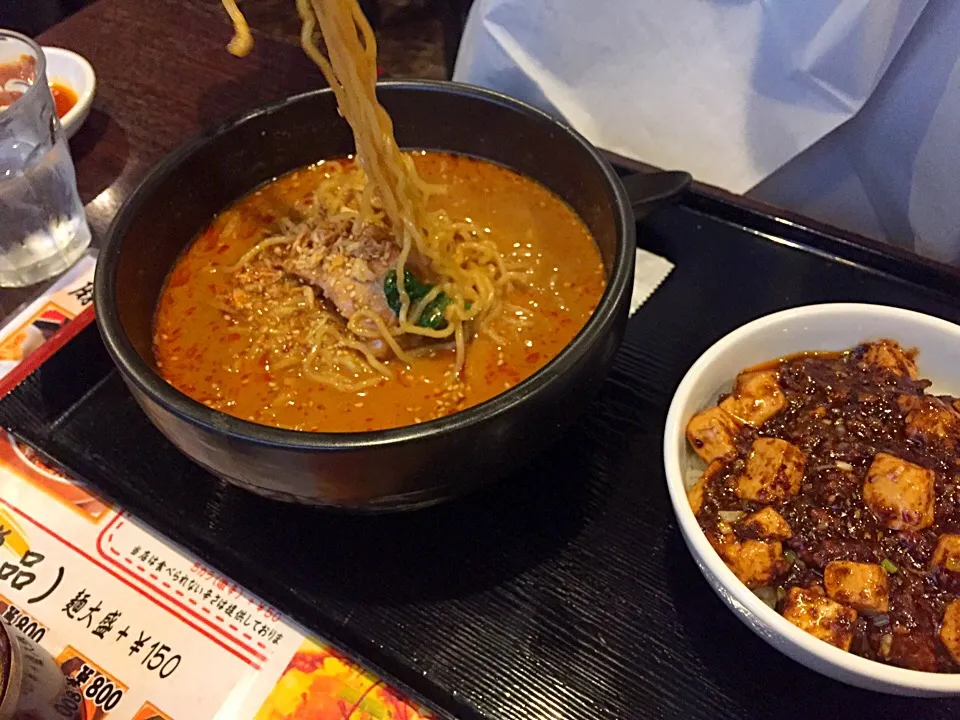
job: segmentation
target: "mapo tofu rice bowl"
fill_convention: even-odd
[[[862,687],[907,694],[960,694],[960,347],[960,327],[917,313],[870,305],[824,305],[782,312],[744,326],[710,348],[684,377],[671,406],[665,434],[665,461],[672,500],[687,544],[709,582],[745,623],[778,649],[818,671]]]

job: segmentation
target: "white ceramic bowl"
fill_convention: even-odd
[[[867,689],[903,695],[920,696],[960,695],[960,674],[934,674],[892,667],[848,653],[815,638],[788,622],[741,583],[715,552],[699,526],[686,497],[687,483],[696,481],[689,470],[702,465],[685,440],[685,425],[695,413],[716,403],[718,394],[729,390],[737,373],[754,364],[803,351],[848,349],[863,341],[887,338],[920,350],[918,361],[920,376],[934,381],[933,392],[960,396],[960,326],[916,312],[883,306],[862,304],[827,304],[787,310],[753,321],[722,338],[699,358],[685,376],[675,394],[668,413],[664,435],[664,459],[669,492],[683,537],[701,572],[718,595],[745,624],[776,649],[813,670],[846,683]]]
[[[96,88],[96,79],[94,71],[89,62],[79,54],[65,49],[53,47],[42,47],[47,63],[47,77],[49,84],[58,83],[70,87],[77,95],[77,102],[60,121],[65,135],[69,139],[81,127],[89,114]]]

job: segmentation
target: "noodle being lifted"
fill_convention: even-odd
[[[285,234],[287,239],[334,230],[340,238],[366,238],[361,261],[369,261],[368,253],[375,256],[378,265],[388,262],[393,271],[385,279],[389,289],[395,288],[400,303],[394,315],[374,310],[381,303],[340,301],[321,283],[325,294],[349,320],[349,329],[363,341],[382,339],[399,359],[410,360],[396,339],[405,336],[455,339],[457,372],[462,369],[465,353],[465,323],[473,321],[481,328],[484,320],[497,309],[498,292],[505,284],[522,279],[522,274],[507,271],[493,242],[452,221],[442,210],[426,212],[426,197],[441,189],[423,183],[410,156],[399,151],[389,116],[377,100],[375,90],[377,78],[376,44],[373,32],[355,0],[297,0],[302,23],[301,43],[306,53],[319,66],[335,94],[341,112],[354,133],[359,168],[350,170],[352,176],[339,181],[360,190],[348,196],[324,196],[335,202]],[[229,48],[236,54],[245,54],[253,46],[250,31],[233,0],[223,0],[235,25],[236,35]],[[395,237],[395,253],[387,242],[370,237],[371,229],[388,227]],[[314,40],[318,24],[330,57],[324,58]],[[430,287],[424,292],[416,276],[430,275]],[[362,352],[369,359],[375,348],[369,345]],[[388,376],[382,364],[370,363]]]
[[[375,39],[355,0],[299,0],[303,47],[325,74],[356,140],[356,157],[322,161],[269,182],[218,215],[177,262],[160,297],[155,326],[156,366],[168,382],[209,407],[255,422],[298,430],[348,432],[395,427],[439,417],[487,400],[527,378],[557,355],[585,324],[603,293],[605,272],[598,251],[580,217],[549,190],[509,170],[484,161],[437,152],[401,152],[394,138],[391,120],[376,98]],[[245,20],[231,0],[224,0],[236,28],[230,51],[244,55],[253,45]],[[322,55],[314,40],[319,26],[329,57]]]

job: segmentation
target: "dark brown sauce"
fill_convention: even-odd
[[[960,458],[960,434],[919,438],[906,432],[905,396],[924,397],[929,384],[862,361],[866,345],[843,353],[803,353],[750,369],[775,370],[786,401],[785,407],[759,427],[742,426],[735,436],[736,456],[726,460],[722,470],[705,482],[698,522],[716,547],[723,523],[720,512],[740,511],[755,512],[767,505],[738,498],[736,479],[742,475],[754,441],[759,437],[784,439],[804,452],[807,461],[799,494],[770,504],[789,523],[793,536],[782,541],[787,558],[786,568],[768,585],[778,589],[777,611],[783,612],[785,590],[822,586],[824,569],[830,561],[872,563],[893,569],[889,574],[889,612],[876,614],[861,613],[856,621],[850,651],[864,657],[912,669],[940,672],[960,672],[938,635],[945,608],[960,592],[960,574],[930,566],[939,535],[960,533]],[[867,471],[878,453],[886,453],[935,472],[935,521],[923,530],[891,530],[867,507],[862,496]],[[733,529],[739,542],[755,537],[747,523],[733,522]],[[956,407],[953,397],[940,397],[948,405]]]
[[[791,361],[795,361],[812,358],[825,359],[839,359],[848,355],[850,351],[802,351],[764,362],[746,368],[741,372],[744,373],[775,369]]]

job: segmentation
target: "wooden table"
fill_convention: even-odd
[[[70,143],[80,192],[96,243],[103,237],[115,212],[154,163],[203,128],[208,128],[266,102],[325,85],[322,75],[297,46],[255,32],[257,44],[252,55],[238,60],[224,49],[232,30],[218,0],[99,0],[36,38],[41,44],[69,48],[87,57],[97,73],[97,92],[89,118]],[[0,318],[5,316],[38,292],[36,288],[0,291]],[[250,14],[251,24],[256,28],[257,16]],[[296,23],[292,0],[290,21]]]
[[[255,52],[241,60],[227,53],[225,47],[232,30],[217,0],[100,0],[40,36],[41,43],[60,46],[82,53],[97,71],[98,87],[91,115],[71,143],[81,197],[95,235],[101,238],[120,204],[157,160],[199,131],[266,102],[323,85],[323,78],[298,47],[259,37]]]

